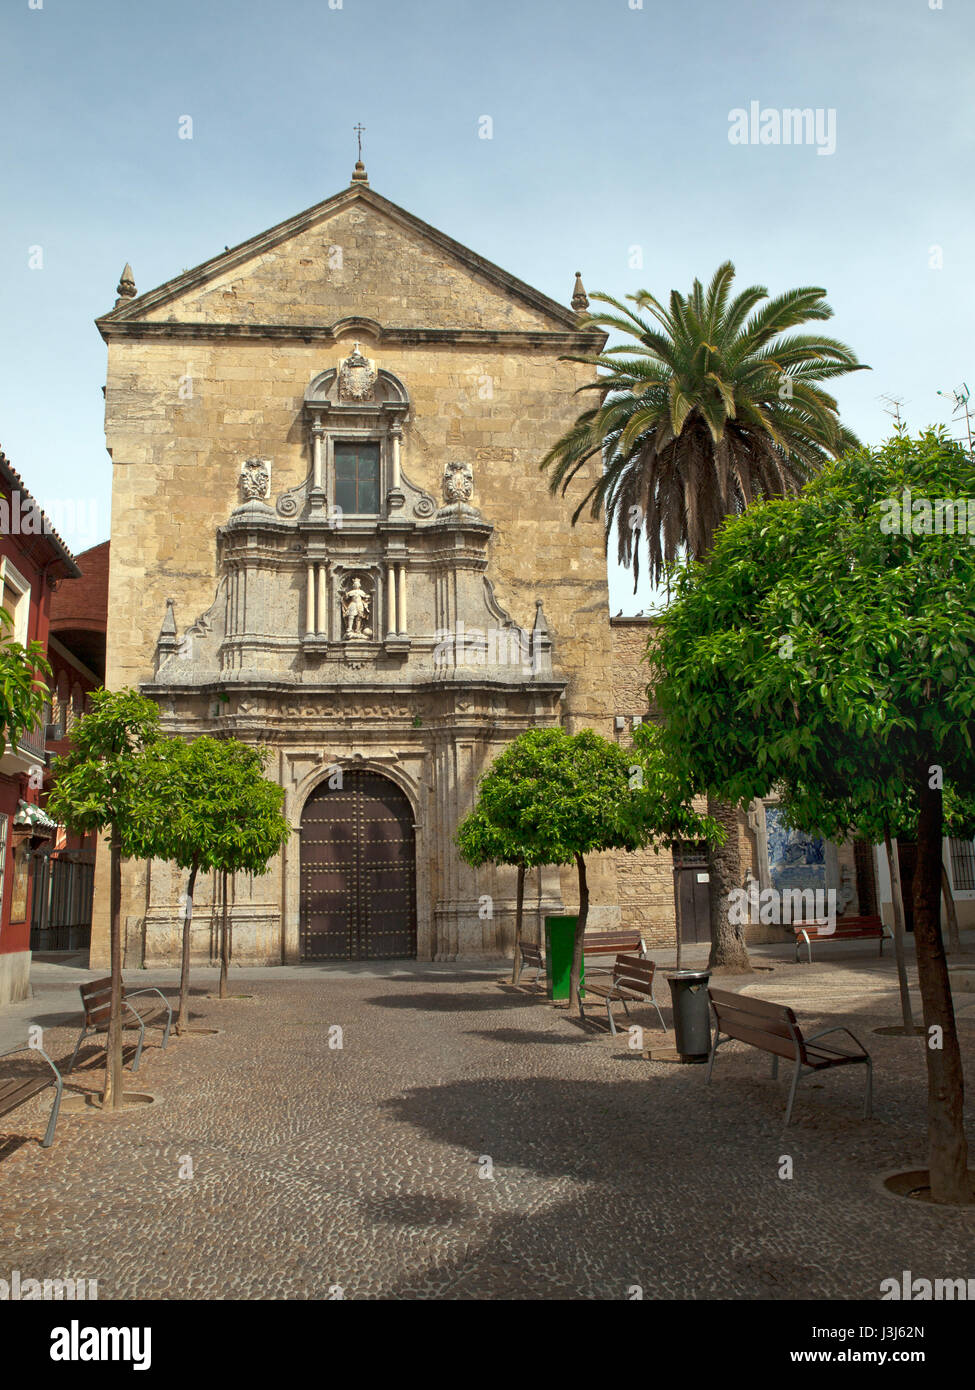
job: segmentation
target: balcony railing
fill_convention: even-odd
[[[42,764],[46,763],[45,733],[43,729],[25,730],[17,739],[17,750],[35,759]]]

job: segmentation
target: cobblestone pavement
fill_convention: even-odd
[[[529,991],[505,985],[498,967],[423,966],[235,972],[231,988],[255,997],[215,1003],[204,998],[210,974],[197,973],[193,1023],[223,1030],[174,1040],[163,1054],[156,1032],[132,1088],[151,1091],[157,1103],[123,1115],[63,1114],[53,1149],[39,1147],[51,1093],[0,1121],[0,1277],[95,1277],[100,1298],[320,1298],[339,1285],[348,1299],[625,1299],[639,1285],[645,1298],[878,1298],[880,1280],[908,1270],[927,1278],[972,1276],[973,1214],[906,1204],[880,1191],[879,1174],[925,1164],[924,1060],[920,1042],[875,1035],[872,1028],[897,1020],[893,968],[853,949],[839,960],[798,967],[778,958],[774,971],[722,983],[792,1003],[809,1026],[843,1022],[863,1036],[876,1061],[876,1118],[861,1121],[862,1072],[851,1068],[801,1085],[793,1126],[782,1136],[786,1080],[771,1081],[767,1056],[728,1044],[707,1088],[702,1067],[647,1061],[596,1023],[586,1030]],[[38,996],[31,1007],[55,1056],[70,1055],[75,1031]],[[975,1046],[975,1002],[958,998],[969,1075]],[[98,1087],[102,1073],[96,1064],[70,1078],[77,1086]],[[328,1046],[331,1026],[343,1029],[342,1049]],[[792,1158],[793,1178],[779,1177],[784,1154]],[[633,1014],[654,1037],[649,1010]]]

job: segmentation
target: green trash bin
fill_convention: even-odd
[[[546,969],[549,997],[554,1000],[568,1000],[570,996],[570,977],[577,916],[545,916]],[[584,961],[579,985],[584,981]]]

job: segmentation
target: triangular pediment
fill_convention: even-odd
[[[348,189],[149,292],[127,300],[97,321],[104,334],[133,330],[134,325],[211,324],[216,332],[267,327],[328,330],[348,320],[370,320],[383,329],[561,334],[578,332],[579,316],[369,189],[355,184]]]

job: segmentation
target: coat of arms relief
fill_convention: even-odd
[[[240,493],[244,503],[252,501],[266,501],[270,493],[271,475],[271,460],[262,458],[250,458],[242,464],[238,481]]]
[[[340,363],[338,385],[340,399],[352,401],[367,401],[372,399],[378,376],[375,361],[367,358],[361,353],[359,343],[355,341],[352,353]]]

